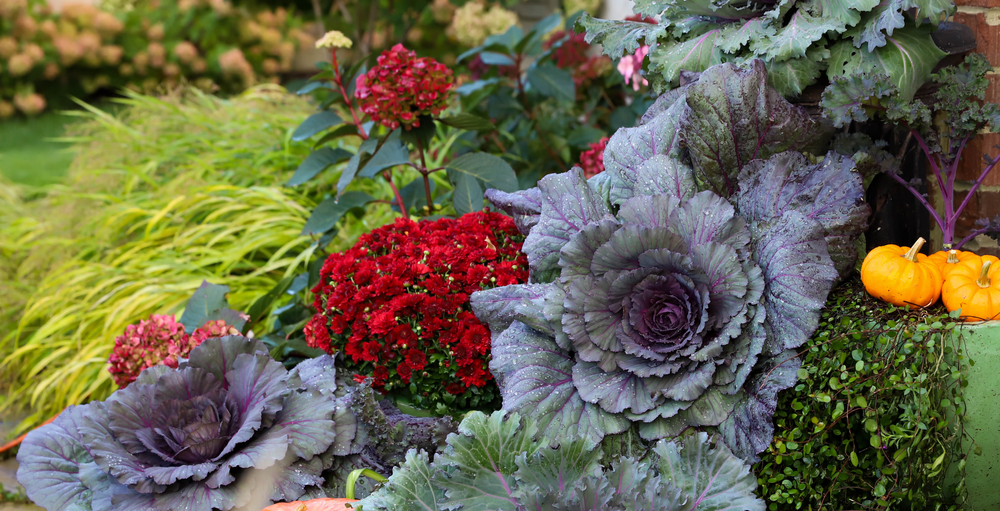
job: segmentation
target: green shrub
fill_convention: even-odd
[[[111,12],[85,3],[68,2],[56,13],[42,0],[23,0],[0,4],[0,60],[3,64],[0,74],[0,119],[19,112],[29,116],[39,113],[50,103],[74,96],[88,95],[99,89],[124,87],[148,92],[161,87],[174,88],[185,80],[205,89],[242,90],[256,83],[277,81],[277,74],[290,71],[297,49],[312,44],[313,37],[303,30],[301,19],[283,9],[251,11],[234,7],[226,0],[170,0],[137,3],[130,9]]]
[[[202,279],[231,286],[230,305],[245,309],[284,277],[304,272],[318,245],[301,233],[309,212],[331,187],[325,179],[295,190],[280,187],[308,151],[307,144],[290,142],[290,132],[312,109],[305,100],[284,94],[255,90],[229,101],[197,93],[162,100],[136,95],[121,101],[129,106],[118,117],[92,108],[72,139],[80,147],[66,186],[54,188],[46,198],[21,205],[27,209],[15,214],[33,237],[15,248],[1,274],[0,289],[14,288],[8,277],[32,268],[27,303],[11,304],[20,317],[7,319],[0,347],[0,373],[16,380],[0,392],[0,410],[25,409],[33,413],[21,426],[22,430],[60,411],[64,406],[105,397],[114,389],[106,369],[107,357],[125,326],[156,313],[178,313]],[[332,239],[330,249],[338,250],[354,242],[358,235],[391,219],[387,205],[362,219],[350,219]],[[0,240],[15,240],[14,226],[0,225]]]
[[[955,324],[943,310],[907,311],[889,306],[870,297],[855,277],[832,292],[818,330],[804,349],[798,385],[780,395],[775,420],[775,438],[755,468],[760,485],[757,495],[769,502],[769,510],[953,509],[960,500],[964,484],[952,489],[944,479],[949,470],[964,474],[964,454],[961,447],[965,406],[961,390],[967,383],[962,369],[973,363],[965,356]]]

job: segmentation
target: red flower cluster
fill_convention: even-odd
[[[589,59],[587,53],[590,48],[590,44],[585,41],[585,33],[566,32],[564,29],[553,33],[551,37],[545,42],[545,49],[550,49],[557,43],[561,41],[561,45],[554,50],[552,54],[557,67],[564,69],[573,68],[581,65]]]
[[[410,391],[430,400],[442,389],[453,395],[461,394],[471,387],[482,387],[492,380],[488,367],[490,332],[472,313],[469,303],[470,294],[481,289],[527,282],[527,259],[520,251],[523,239],[510,218],[497,213],[477,212],[455,219],[416,222],[400,218],[396,222],[363,235],[353,248],[330,256],[322,267],[320,282],[312,291],[316,296],[314,307],[319,311],[304,328],[308,345],[333,353],[343,350],[348,367],[374,377],[374,388],[384,392],[410,385]]]
[[[136,325],[127,326],[124,334],[116,338],[114,351],[109,358],[110,366],[109,370],[116,384],[123,389],[136,379],[142,370],[160,364],[174,368],[178,367],[178,359],[187,357],[191,350],[208,338],[239,334],[238,330],[221,320],[210,321],[189,335],[184,331],[184,327],[175,320],[174,316],[160,315],[153,315],[147,320],[142,320]]]
[[[429,57],[417,58],[415,53],[398,44],[382,53],[377,59],[377,65],[357,79],[355,95],[362,111],[375,122],[394,130],[402,124],[407,128],[419,126],[419,116],[424,115],[435,115],[446,109],[448,94],[453,86],[452,71],[444,65]]]
[[[605,170],[603,159],[603,155],[609,138],[605,137],[597,142],[590,144],[589,149],[581,153],[580,158],[580,165],[584,172],[585,177],[589,178],[601,173]]]

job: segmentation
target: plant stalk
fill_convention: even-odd
[[[424,183],[424,189],[426,197],[428,212],[433,212],[434,208],[434,203],[432,197],[430,186],[429,177],[430,172],[428,171],[425,152],[422,141],[418,139],[417,144],[421,160],[421,168],[419,170],[422,176]]]

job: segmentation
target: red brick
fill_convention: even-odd
[[[968,13],[956,12],[953,18],[955,22],[967,25],[971,28],[976,37],[977,43],[977,51],[985,55],[994,66],[1000,66],[1000,26],[991,26],[986,23],[985,14],[981,13],[972,14]],[[1000,0],[995,0],[999,8],[1000,6]]]
[[[983,218],[991,219],[1000,214],[1000,191],[991,191],[979,190],[972,198],[966,206],[962,213],[956,226],[955,238],[954,242],[958,242],[976,228],[975,223],[978,219]],[[956,207],[960,204],[967,194],[966,192],[956,192],[955,203]]]
[[[995,145],[1000,145],[1000,134],[991,133],[978,136],[969,142],[963,152],[958,169],[958,180],[974,181],[979,178],[985,166],[984,153],[995,157],[1000,151]],[[995,186],[1000,185],[1000,165],[996,166],[984,180],[983,185],[988,186]]]

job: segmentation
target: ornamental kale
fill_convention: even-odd
[[[261,508],[273,501],[294,500],[325,481],[320,476],[330,455],[344,456],[359,451],[356,444],[364,434],[345,405],[336,398],[332,358],[325,356],[304,362],[291,372],[272,359],[262,343],[239,336],[206,339],[175,369],[162,364],[144,370],[133,384],[114,393],[107,401],[69,407],[53,423],[29,433],[18,453],[18,478],[33,501],[49,510],[149,510]]]
[[[527,237],[523,249],[529,261],[529,284],[500,287],[472,294],[473,311],[494,331],[491,369],[500,386],[506,410],[537,418],[545,436],[554,440],[570,433],[594,443],[636,425],[643,439],[675,437],[691,427],[715,427],[735,454],[750,461],[770,443],[776,393],[794,384],[799,363],[795,351],[816,329],[820,310],[835,280],[853,269],[856,256],[852,243],[864,227],[869,211],[853,161],[832,152],[817,162],[787,148],[824,148],[825,131],[768,87],[763,63],[757,61],[744,71],[728,64],[711,68],[685,89],[661,96],[638,127],[621,129],[609,141],[604,158],[606,171],[587,181],[579,168],[543,178],[535,189],[514,193],[490,191],[487,197],[513,217]]]
[[[594,19],[586,14],[578,22],[588,32],[587,41],[601,43],[612,58],[633,52],[642,44],[653,48],[649,56],[649,78],[658,90],[677,85],[682,70],[698,72],[721,62],[740,64],[756,58],[763,59],[771,76],[771,84],[784,96],[796,96],[824,75],[831,80],[838,76],[875,72],[885,74],[910,99],[945,54],[934,43],[931,34],[935,27],[955,11],[955,3],[949,0],[638,0],[635,11],[646,16],[660,16],[659,24]]]
[[[623,457],[602,463],[605,453],[585,439],[567,437],[557,446],[548,445],[552,439],[541,433],[536,422],[530,418],[498,411],[489,416],[474,411],[462,423],[457,434],[449,435],[446,448],[431,464],[426,453],[410,450],[403,465],[395,469],[387,484],[356,506],[363,510],[409,511],[414,510],[436,511],[446,509],[518,511],[532,509],[560,511],[618,511],[644,509],[667,511],[720,511],[727,510],[764,511],[765,503],[753,495],[756,483],[750,467],[734,456],[724,444],[714,442],[704,433],[688,435],[677,443],[661,441],[643,454],[643,458]]]

